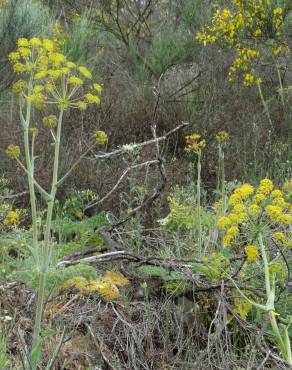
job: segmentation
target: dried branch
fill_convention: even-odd
[[[140,143],[139,143],[132,145],[136,148],[142,148],[146,146],[154,144],[158,141],[158,142],[167,140],[170,136],[188,126],[190,124],[187,122],[182,122],[182,123],[173,129],[166,133],[166,134],[155,139],[151,139],[147,141]],[[111,152],[107,153],[100,153],[95,155],[94,158],[97,159],[105,159],[109,158],[126,153],[127,153],[127,148],[122,147]]]
[[[22,192],[17,194],[11,194],[3,196],[0,196],[0,201],[13,199],[21,197],[28,194],[29,192],[27,191]]]
[[[148,166],[159,162],[156,160],[151,160],[153,161],[149,161],[141,163],[136,165],[130,166],[124,170],[124,171],[116,183],[108,193],[101,199],[93,203],[88,205],[85,207],[85,211],[94,207],[102,203],[112,195],[117,189],[128,173],[133,170],[141,167]]]

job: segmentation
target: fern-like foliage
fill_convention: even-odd
[[[190,230],[194,229],[198,227],[198,215],[195,197],[190,195],[189,193],[182,188],[182,189],[177,188],[174,194],[168,197],[168,202],[170,211],[166,218],[159,220],[160,224],[169,230],[173,231],[184,230]],[[201,222],[203,227],[210,229],[214,226],[215,222],[215,215],[207,210],[201,207]]]
[[[77,276],[81,276],[87,280],[95,279],[97,275],[96,274],[96,270],[91,266],[87,264],[81,263],[74,266],[70,266],[66,268],[61,268],[57,269],[53,268],[49,269],[47,276],[47,282],[46,287],[47,291],[51,291],[53,289],[57,289],[61,287],[66,281],[73,278]],[[32,288],[37,288],[39,280],[39,272],[32,269],[26,269],[26,270],[14,272],[11,276],[11,279],[19,281]]]
[[[74,288],[78,289],[80,293],[98,293],[102,296],[105,301],[112,301],[118,299],[122,297],[121,293],[118,287],[125,286],[129,284],[129,280],[118,272],[112,271],[107,271],[102,278],[95,279],[87,279],[83,276],[75,276],[67,280],[62,284],[61,288],[63,289]]]
[[[154,277],[162,279],[162,288],[164,288],[167,293],[172,294],[178,294],[183,292],[190,288],[190,282],[187,281],[179,271],[168,271],[166,268],[159,266],[142,265],[139,269],[141,273],[149,277]]]

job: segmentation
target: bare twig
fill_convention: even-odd
[[[23,192],[16,194],[11,194],[3,196],[0,196],[0,201],[13,199],[21,197],[28,194],[30,192],[26,191],[23,191]]]
[[[135,165],[126,168],[116,183],[108,193],[101,199],[96,202],[93,203],[88,205],[85,207],[85,211],[94,207],[102,203],[112,195],[117,189],[129,172],[135,169],[146,166],[150,166],[150,165],[158,163],[158,161],[157,160],[153,160],[145,162]]]
[[[182,122],[182,123],[173,129],[166,133],[166,134],[155,139],[151,139],[141,143],[134,144],[132,145],[136,148],[142,148],[146,146],[154,144],[158,141],[158,142],[167,140],[170,136],[184,128],[188,126],[190,124],[187,122]],[[95,159],[105,159],[120,155],[127,152],[127,148],[123,147],[120,148],[108,153],[99,153],[94,156]]]

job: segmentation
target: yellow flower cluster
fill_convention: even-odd
[[[17,211],[10,211],[4,220],[4,224],[7,226],[14,226],[14,227],[18,225],[20,221],[19,212]]]
[[[103,131],[99,131],[101,130],[97,131],[96,131],[93,136],[94,136],[95,140],[98,145],[104,145],[108,140],[108,135]]]
[[[70,107],[85,110],[89,104],[100,104],[100,99],[98,95],[102,90],[102,86],[96,83],[92,83],[92,73],[84,66],[78,66],[67,58],[60,50],[60,43],[53,40],[47,39],[31,38],[33,39],[20,38],[17,44],[18,48],[7,56],[13,65],[14,73],[19,74],[28,75],[29,85],[22,79],[16,82],[13,88],[15,92],[19,94],[40,109],[46,104],[57,104],[60,108],[65,109]]]
[[[250,244],[245,247],[245,251],[247,258],[248,261],[253,261],[258,258],[259,254],[258,250],[255,245]]]
[[[259,58],[259,52],[253,49],[249,48],[243,48],[239,45],[236,49],[236,57],[234,61],[232,66],[229,68],[228,79],[231,82],[235,81],[238,75],[241,75],[243,79],[243,84],[248,87],[255,84],[259,84],[263,81],[261,79],[256,77],[251,71],[254,61]]]
[[[43,126],[46,128],[53,128],[57,126],[58,120],[56,116],[54,115],[50,115],[48,116],[44,116],[42,122],[43,120]]]
[[[267,178],[260,180],[260,184],[257,190],[258,195],[259,194],[263,194],[266,195],[272,192],[273,188],[273,182],[269,179]],[[282,197],[282,192],[281,195]]]
[[[290,233],[290,238],[286,236],[284,232],[280,231],[276,231],[272,236],[274,241],[280,245],[284,247],[290,247],[292,246],[292,242],[291,235]]]
[[[29,131],[32,136],[37,136],[39,131],[38,128],[34,127],[31,127]]]
[[[222,130],[224,131],[219,131],[216,135],[216,139],[219,143],[223,143],[227,141],[229,139],[229,135],[226,131]]]
[[[20,150],[19,146],[11,144],[7,147],[6,151],[6,155],[7,153],[8,158],[13,159],[18,158],[20,154]]]
[[[129,284],[129,280],[121,274],[117,272],[111,271],[107,271],[104,276],[100,279],[95,279],[87,280],[86,278],[79,276],[69,279],[62,285],[62,289],[67,289],[71,287],[75,287],[82,293],[89,293],[96,292],[100,293],[104,300],[109,301],[115,300],[120,298],[121,294],[118,288],[120,286],[124,286]]]
[[[274,188],[273,182],[269,179],[266,178],[261,180],[259,186],[255,189],[251,184],[244,184],[233,191],[229,198],[228,202],[230,206],[230,212],[225,216],[221,217],[218,221],[218,229],[224,232],[223,244],[227,247],[233,245],[237,236],[240,234],[245,234],[249,239],[248,230],[249,224],[256,225],[264,224],[269,226],[274,229],[280,226],[287,226],[292,224],[291,206],[285,199],[282,191]],[[278,232],[274,233],[274,239],[283,242],[285,239],[285,234]],[[239,232],[239,226],[241,231]]]
[[[186,144],[185,151],[188,153],[193,153],[198,154],[201,150],[203,148],[206,146],[206,142],[205,140],[201,140],[201,135],[197,134],[193,134],[185,137],[187,146]]]
[[[236,81],[237,77],[242,78],[242,81],[245,86],[250,86],[261,83],[261,79],[256,76],[252,71],[258,59],[266,54],[265,50],[260,56],[260,44],[264,43],[266,51],[269,50],[271,55],[277,57],[287,45],[282,28],[284,21],[284,12],[282,7],[276,7],[273,2],[260,0],[256,1],[252,0],[230,0],[230,7],[224,8],[216,6],[212,19],[211,25],[205,26],[203,30],[197,33],[196,37],[199,43],[201,43],[205,46],[208,44],[216,43],[236,49],[236,56],[232,66],[229,68],[229,81]],[[253,44],[253,48],[249,47]]]

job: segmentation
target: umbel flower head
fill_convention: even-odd
[[[34,38],[29,39],[21,38],[17,42],[18,48],[7,56],[13,65],[13,69],[15,73],[23,77],[13,85],[13,90],[40,109],[46,104],[56,104],[63,109],[73,108],[85,110],[89,104],[100,104],[100,98],[98,95],[103,88],[100,84],[92,82],[92,73],[84,66],[79,66],[67,59],[60,49],[60,44],[52,40],[45,38],[44,39]],[[26,80],[30,81],[27,84]]]
[[[20,154],[20,150],[19,146],[12,144],[11,144],[7,147],[6,152],[7,155],[9,157],[7,158],[14,159],[18,158]]]
[[[185,151],[188,153],[193,153],[198,154],[201,150],[201,149],[205,148],[206,144],[206,142],[205,140],[201,140],[201,135],[194,133],[194,134],[186,136],[185,138],[186,140],[186,144]]]
[[[42,122],[43,120],[43,124],[45,128],[53,128],[57,126],[58,120],[56,116],[54,115],[50,115],[48,116],[44,116]]]
[[[19,214],[17,211],[10,211],[4,220],[4,224],[7,226],[14,226],[18,225],[20,221]]]
[[[229,138],[229,134],[226,131],[222,130],[224,131],[219,131],[216,135],[216,140],[219,142],[217,143],[222,143],[226,142]]]
[[[94,136],[96,143],[96,144],[100,145],[104,145],[108,140],[108,135],[103,131],[99,131],[101,130],[97,131],[96,131],[93,136]]]
[[[223,243],[225,247],[230,247],[242,244],[248,242],[249,247],[245,249],[250,262],[256,255],[256,251],[252,246],[254,235],[261,231],[265,231],[270,230],[273,235],[273,239],[279,244],[286,247],[288,238],[285,234],[285,229],[292,224],[291,204],[285,198],[285,194],[279,189],[274,189],[273,181],[266,178],[261,180],[259,186],[255,189],[251,184],[244,184],[234,190],[230,196],[228,201],[230,208],[229,213],[225,216],[221,217],[218,222],[218,227],[224,234]]]

